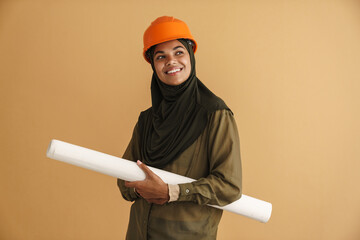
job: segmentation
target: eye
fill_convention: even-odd
[[[182,55],[183,53],[183,51],[178,51],[174,54],[177,55]]]
[[[156,58],[156,60],[160,60],[166,57],[163,55],[158,55]]]

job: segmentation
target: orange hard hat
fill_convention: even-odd
[[[185,22],[182,21],[173,17],[163,16],[158,18],[154,21],[150,25],[145,32],[143,38],[144,46],[143,51],[143,55],[146,61],[150,62],[146,55],[146,51],[151,47],[157,44],[172,40],[183,38],[192,40],[194,43],[193,49],[195,54],[197,48],[197,44]]]

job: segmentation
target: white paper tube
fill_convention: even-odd
[[[140,181],[145,179],[145,174],[134,162],[79,146],[52,139],[47,150],[47,157],[74,165],[95,171],[127,181]],[[242,197],[238,200],[228,205],[221,207],[213,205],[208,205],[213,207],[225,210],[251,218],[264,223],[268,221],[271,215],[272,209],[272,204],[243,194]],[[196,180],[190,178],[152,167],[149,167],[152,171],[162,179],[166,184],[178,184],[191,182]]]

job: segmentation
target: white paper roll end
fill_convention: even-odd
[[[269,208],[267,212],[267,215],[262,222],[261,220],[260,222],[265,223],[267,223],[269,220],[271,216],[272,212],[272,205],[273,204],[269,203],[268,202],[269,206],[268,208]]]
[[[46,154],[47,157],[49,158],[53,158],[53,154],[54,156],[56,141],[58,140],[52,139],[49,144]]]

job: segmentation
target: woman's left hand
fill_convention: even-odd
[[[145,180],[141,181],[137,181],[131,182],[125,181],[125,186],[131,188],[129,187],[134,187],[137,193],[141,195],[147,202],[162,205],[169,201],[169,194],[168,185],[162,181],[162,179],[151,171],[147,166],[140,161],[138,159],[137,164],[144,172],[146,176]]]

